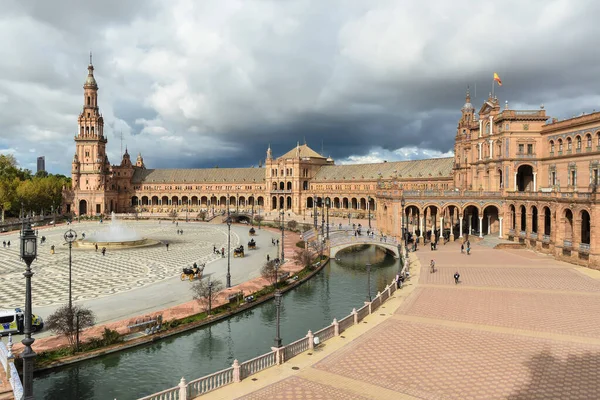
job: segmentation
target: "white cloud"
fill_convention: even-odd
[[[508,98],[510,105],[544,103],[550,115],[565,116],[591,110],[599,100],[593,88],[599,86],[596,49],[600,30],[594,19],[600,12],[600,5],[590,1],[507,1],[496,3],[465,0],[416,2],[340,0],[326,2],[314,0],[197,1],[187,0],[125,1],[107,0],[101,4],[55,0],[50,4],[41,0],[6,4],[0,17],[0,36],[14,39],[0,42],[0,147],[12,148],[22,165],[35,165],[35,157],[42,154],[58,172],[69,173],[77,115],[81,109],[88,50],[93,50],[111,163],[120,162],[120,131],[131,153],[142,152],[149,167],[256,164],[268,143],[277,143],[277,152],[286,150],[306,136],[309,142],[325,142],[333,157],[344,162],[441,156],[451,149],[465,85],[479,82],[480,97],[473,102],[478,104],[489,89],[492,71],[499,72],[505,84],[498,92],[502,102]]]

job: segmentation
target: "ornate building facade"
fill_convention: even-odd
[[[107,140],[103,133],[103,119],[98,107],[98,89],[91,61],[84,87],[84,106],[79,117],[72,168],[72,189],[65,193],[65,206],[77,215],[104,214],[136,211],[158,213],[171,211],[196,213],[202,210],[214,213],[226,210],[261,212],[284,209],[306,217],[318,205],[327,204],[331,216],[366,217],[370,212],[376,217],[379,231],[401,238],[404,229],[423,241],[429,231],[452,238],[492,235],[513,240],[571,262],[596,267],[600,266],[600,205],[596,190],[599,182],[600,140],[600,112],[560,121],[547,117],[543,106],[538,110],[511,110],[506,102],[502,108],[497,98],[490,95],[476,113],[468,92],[457,127],[453,157],[423,160],[352,165],[339,165],[302,143],[280,157],[274,157],[268,147],[263,168],[155,169],[147,169],[140,153],[133,164],[127,149],[119,165],[111,165],[106,155]]]

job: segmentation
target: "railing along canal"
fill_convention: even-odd
[[[183,377],[179,385],[145,397],[138,400],[188,400],[232,383],[236,383],[270,367],[282,364],[292,358],[306,351],[312,350],[322,342],[337,336],[362,320],[382,305],[396,290],[396,283],[393,281],[370,302],[365,302],[364,306],[357,310],[353,309],[349,315],[338,321],[334,319],[330,325],[314,333],[309,330],[306,336],[285,346],[242,363],[236,359],[231,367],[197,379],[187,383]]]
[[[9,335],[8,342],[8,346],[5,345],[4,342],[0,341],[0,363],[4,369],[7,378],[12,388],[13,394],[15,400],[22,400],[24,397],[24,392],[22,384],[19,376],[18,371],[14,363],[14,356],[12,353],[12,337],[13,336]]]

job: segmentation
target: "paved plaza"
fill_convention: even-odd
[[[365,322],[344,332],[343,336],[327,341],[320,352],[304,353],[281,366],[269,369],[239,384],[230,385],[202,398],[277,399],[514,399],[596,399],[600,390],[600,329],[597,316],[600,305],[600,272],[570,265],[527,250],[497,250],[474,243],[471,256],[461,253],[457,242],[443,246],[433,252],[426,246],[410,256],[419,266],[408,285]],[[437,272],[429,273],[429,265],[431,258],[436,260]],[[457,271],[461,274],[460,283],[455,285],[452,275]]]
[[[72,248],[72,284],[73,300],[84,304],[93,309],[97,316],[97,322],[106,322],[138,315],[183,303],[192,299],[189,281],[181,282],[179,276],[183,267],[191,267],[194,262],[207,264],[203,276],[225,281],[227,265],[227,225],[192,222],[188,223],[180,221],[178,226],[167,221],[130,221],[125,223],[144,237],[170,243],[168,252],[164,244],[134,249],[108,250],[104,257],[99,251]],[[68,262],[69,252],[62,235],[69,229],[74,229],[80,238],[82,233],[88,235],[104,226],[96,222],[84,222],[39,230],[39,236],[47,237],[47,243],[39,246],[38,257],[31,267],[35,274],[33,278],[33,312],[46,317],[61,304],[68,302]],[[247,250],[249,225],[231,225],[231,249],[243,243],[247,255],[243,258],[231,258],[232,285],[238,284],[259,276],[267,254],[274,258],[278,249],[271,244],[271,238],[279,238],[278,234],[261,228],[254,237],[257,243],[257,250]],[[10,247],[0,249],[0,307],[23,307],[25,297],[23,272],[24,264],[19,258],[19,246],[18,231],[0,236],[2,241],[11,241]],[[225,247],[225,259],[213,253],[213,245],[220,249]],[[50,245],[55,245],[55,254],[50,254]],[[176,234],[178,229],[183,230],[183,235]]]

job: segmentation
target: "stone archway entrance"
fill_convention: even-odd
[[[80,200],[79,205],[79,215],[86,215],[87,213],[87,201],[85,200]]]
[[[535,190],[535,183],[534,174],[532,166],[528,165],[522,165],[518,167],[516,181],[517,191],[521,192],[526,191],[531,192]]]
[[[480,232],[480,236],[487,235],[496,234],[500,232],[499,210],[497,206],[491,205],[485,207],[483,211],[482,232]]]

